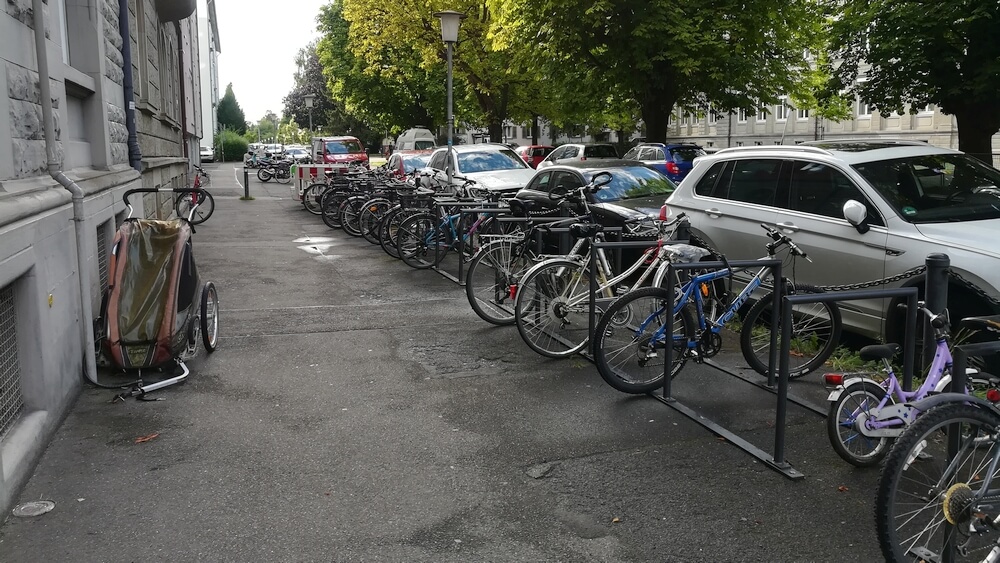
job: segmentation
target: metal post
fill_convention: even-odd
[[[775,280],[772,298],[772,309],[770,333],[767,383],[769,387],[774,387],[776,370],[778,367],[778,320],[783,312],[782,307],[786,305],[782,298],[784,295],[785,284],[782,278],[781,264],[770,266],[771,272],[771,279]],[[786,356],[790,350],[787,347],[782,349]],[[787,393],[787,381],[786,383],[786,395]],[[787,356],[785,361],[787,366]],[[779,401],[784,400],[779,397]]]
[[[928,254],[925,260],[926,269],[925,276],[925,306],[932,314],[939,314],[947,308],[948,278],[948,271],[950,264],[950,259],[948,255],[939,253]],[[929,319],[923,315],[923,346],[922,357],[925,365],[929,365],[933,360],[936,348],[936,343],[932,337],[933,331]]]
[[[677,276],[677,271],[671,261],[668,265],[666,280],[666,288],[669,302],[670,314],[667,321],[668,325],[665,338],[664,351],[664,383],[662,396],[665,401],[673,401],[672,392],[672,379],[670,375],[672,372],[673,357],[674,323],[674,315],[673,311],[676,298],[676,289],[675,280]]]
[[[245,199],[249,199],[250,195],[249,192],[249,172],[245,166],[243,169],[244,180],[244,184],[243,182],[245,192],[244,197]]]
[[[917,304],[918,300],[916,294],[911,294],[907,299],[906,322],[904,335],[903,356],[903,389],[911,392],[914,369],[915,359],[916,335],[917,331],[916,327],[918,316]]]
[[[453,104],[453,42],[447,42],[447,121],[448,137],[447,141],[448,145],[448,160],[446,168],[448,187],[450,191],[453,177],[453,141],[454,127]]]
[[[775,441],[773,461],[776,466],[780,467],[787,466],[785,459],[785,427],[787,407],[787,400],[789,365],[789,356],[791,337],[792,313],[792,307],[785,296],[781,301],[780,309],[782,317],[781,332],[781,354],[779,360],[778,389],[777,404],[775,424]],[[778,291],[778,283],[775,283],[775,290]]]

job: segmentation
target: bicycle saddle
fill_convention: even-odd
[[[877,345],[871,345],[863,347],[859,352],[859,356],[862,360],[869,361],[892,358],[894,356],[901,350],[900,344],[890,343],[889,344]]]
[[[590,238],[603,231],[603,226],[595,223],[584,224],[580,223],[575,223],[570,226],[570,233],[572,237],[579,238]]]
[[[1000,333],[1000,315],[992,315],[994,316],[970,317],[961,319],[959,324],[960,328],[966,328],[972,330],[984,330],[995,333]]]
[[[527,217],[530,211],[534,209],[534,202],[531,200],[523,200],[516,198],[508,200],[508,204],[512,214],[518,217]]]

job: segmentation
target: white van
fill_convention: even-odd
[[[436,142],[435,137],[429,129],[421,127],[417,127],[406,130],[398,136],[395,145],[395,150],[426,150],[436,148]]]

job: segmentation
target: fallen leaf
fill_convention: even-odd
[[[616,517],[615,516],[612,520],[612,523],[619,523],[621,521],[620,518]]]
[[[134,443],[138,444],[150,441],[158,437],[160,433],[155,432],[148,435],[135,438]]]
[[[849,491],[848,487],[843,485],[839,485],[837,490],[840,492],[845,492]]]

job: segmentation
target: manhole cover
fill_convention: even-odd
[[[24,503],[18,506],[13,509],[13,515],[19,517],[32,517],[41,515],[54,509],[56,503],[46,500],[41,500]]]

